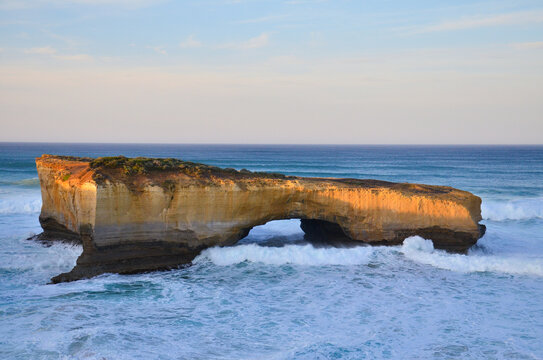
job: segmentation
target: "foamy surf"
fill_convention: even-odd
[[[210,261],[219,266],[226,266],[246,262],[260,263],[271,265],[283,265],[287,264],[312,266],[333,265],[354,265],[367,264],[373,252],[373,248],[363,246],[352,248],[316,248],[311,245],[286,245],[282,247],[271,247],[261,246],[254,244],[248,244],[231,247],[216,247],[204,250],[194,261],[196,263],[206,261]]]
[[[533,198],[529,199],[522,199],[506,201],[483,201],[481,207],[483,219],[496,221],[513,220],[524,220],[536,218],[543,218],[543,198]]]
[[[290,219],[286,220],[279,220],[271,221],[263,225],[257,226],[251,230],[247,239],[253,239],[258,240],[267,239],[273,237],[290,237],[299,235],[303,236],[304,232],[301,230],[300,223],[300,219]]]
[[[213,159],[215,165],[256,170],[267,167],[274,171],[321,176],[334,171],[342,171],[341,177],[380,178],[386,180],[454,184],[463,190],[475,189],[483,194],[503,196],[502,201],[483,201],[487,232],[477,250],[464,257],[482,259],[487,262],[491,259],[543,259],[543,219],[536,219],[517,194],[531,194],[532,199],[543,198],[543,148],[461,147],[401,147],[234,147],[154,145],[143,148],[133,145],[17,145],[17,155],[22,161],[13,162],[13,145],[0,144],[0,167],[18,170],[7,174],[0,171],[0,202],[9,200],[11,209],[0,216],[0,358],[17,360],[36,359],[212,359],[299,359],[332,358],[353,359],[428,358],[449,359],[542,359],[543,317],[543,277],[535,275],[512,275],[502,272],[467,272],[464,263],[451,270],[444,268],[457,256],[434,250],[430,243],[422,241],[423,250],[413,250],[414,260],[405,255],[401,246],[346,249],[346,257],[334,259],[344,265],[320,265],[313,257],[306,261],[316,265],[267,265],[256,261],[256,255],[239,256],[240,265],[219,266],[203,255],[194,266],[178,270],[130,275],[105,274],[91,279],[53,285],[47,284],[52,277],[72,269],[81,250],[80,246],[61,244],[45,247],[38,242],[24,240],[32,233],[41,231],[38,220],[39,205],[33,209],[25,206],[40,198],[39,185],[21,186],[11,181],[38,176],[26,170],[34,167],[34,157],[42,153],[153,155],[186,158],[190,160]],[[262,244],[305,245],[299,222],[291,220],[253,228],[249,236],[237,245]],[[367,264],[345,265],[352,253],[369,250]],[[295,250],[298,259],[314,252],[299,246]],[[424,255],[439,264],[434,266],[422,263]],[[286,256],[279,263],[293,263],[301,261]],[[221,255],[230,248],[206,251]],[[317,248],[327,256],[337,250]],[[287,250],[270,248],[277,254]]]
[[[11,255],[5,259],[0,266],[0,269],[25,271],[26,270],[52,270],[57,272],[62,271],[66,271],[75,266],[76,260],[82,252],[82,245],[59,243],[53,243],[52,246],[44,247],[40,244],[36,244],[38,248],[34,251],[32,250]]]
[[[416,262],[448,270],[465,273],[478,272],[493,272],[522,275],[530,275],[543,276],[543,260],[535,259],[525,259],[491,256],[451,254],[444,251],[434,249],[431,240],[426,240],[418,236],[414,236],[404,240],[401,250],[405,257]]]
[[[316,248],[311,245],[286,245],[282,247],[268,247],[255,244],[240,245],[232,247],[217,247],[204,250],[193,262],[198,263],[209,261],[218,266],[227,266],[246,262],[270,265],[284,265],[288,264],[310,266],[339,265],[349,266],[354,265],[364,265],[369,263],[373,255],[379,254],[393,262],[398,260],[391,258],[398,255],[397,248],[409,260],[447,270],[464,273],[483,272],[491,272],[521,275],[530,275],[543,276],[543,260],[537,259],[525,259],[483,255],[469,255],[453,254],[434,249],[432,241],[415,236],[406,239],[401,247],[377,247],[363,246],[351,248]]]
[[[21,199],[0,199],[0,215],[19,214],[36,214],[40,212],[42,203],[41,199],[37,198],[31,199]]]

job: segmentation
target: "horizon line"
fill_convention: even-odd
[[[78,145],[188,145],[221,146],[227,145],[238,146],[435,146],[433,147],[442,146],[543,146],[543,143],[529,143],[525,144],[521,143],[446,143],[441,144],[431,143],[423,143],[419,144],[409,143],[332,143],[218,143],[185,143],[181,142],[177,143],[163,142],[77,142],[55,141],[0,141],[0,144],[55,144]]]

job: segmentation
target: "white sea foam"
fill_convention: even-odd
[[[352,248],[316,248],[311,245],[288,245],[281,247],[268,247],[255,244],[248,244],[231,247],[216,247],[205,250],[194,260],[195,264],[210,260],[214,265],[225,266],[246,262],[260,263],[270,265],[282,265],[286,264],[316,266],[329,265],[354,265],[367,264],[374,254],[380,254],[392,261],[396,261],[389,257],[395,256],[397,247],[369,247],[363,246]],[[441,250],[435,250],[431,240],[426,240],[417,236],[407,238],[399,249],[406,258],[416,262],[433,266],[439,268],[463,273],[478,272],[494,272],[512,274],[543,276],[543,259],[507,257],[470,254],[472,255],[451,254]]]
[[[373,252],[372,247],[338,248],[316,248],[311,245],[286,245],[282,247],[267,247],[254,244],[249,244],[230,247],[218,247],[207,249],[195,259],[195,262],[201,262],[205,260],[211,260],[215,265],[225,266],[245,262],[245,261],[273,265],[280,265],[289,264],[314,266],[325,265],[350,265],[367,264]]]
[[[294,236],[304,234],[300,227],[300,219],[290,219],[288,220],[279,220],[271,221],[263,225],[254,227],[251,231],[248,237],[250,239],[265,239],[271,237],[281,237]]]
[[[473,272],[496,272],[512,274],[531,275],[543,276],[543,260],[539,259],[527,259],[481,255],[471,255],[451,254],[444,251],[434,249],[432,241],[416,236],[406,239],[401,247],[402,253],[409,259],[421,263],[443,269],[466,273]]]
[[[0,267],[4,269],[19,270],[36,270],[51,269],[61,271],[69,270],[70,268],[74,266],[77,258],[82,253],[82,247],[83,246],[63,243],[55,243],[49,247],[42,247],[40,244],[37,251],[25,251],[6,257]]]
[[[42,203],[40,198],[30,198],[16,199],[10,198],[12,199],[0,199],[0,215],[17,214],[35,214],[40,212]]]
[[[536,218],[543,218],[543,198],[532,198],[530,199],[522,199],[506,201],[483,201],[482,206],[482,216],[484,219],[497,221],[510,220],[522,220]]]

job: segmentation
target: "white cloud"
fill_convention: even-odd
[[[273,15],[262,17],[243,20],[242,20],[234,22],[236,24],[241,24],[260,23],[267,22],[284,19],[285,18],[289,16],[289,15],[284,14],[282,15]]]
[[[70,54],[66,55],[55,55],[54,57],[57,59],[69,61],[87,61],[92,59],[92,57],[90,55],[86,54]]]
[[[543,11],[525,11],[523,12],[516,12],[486,16],[478,16],[464,17],[454,20],[449,20],[434,24],[414,28],[412,33],[425,33],[447,31],[461,30],[485,27],[489,27],[505,25],[519,25],[531,23],[539,23],[543,22]]]
[[[310,32],[309,37],[310,35],[310,39],[308,43],[309,45],[310,46],[315,47],[324,45],[323,36],[321,32]]]
[[[130,8],[135,8],[149,6],[153,5],[153,4],[162,2],[165,0],[2,0],[0,3],[0,9],[5,10],[16,10],[33,8],[53,5],[56,6],[63,6],[71,4],[75,4],[95,6],[104,5],[115,5]]]
[[[513,47],[517,49],[543,49],[543,41],[538,41],[534,42],[530,42],[516,43],[512,44]]]
[[[202,42],[196,39],[195,39],[194,35],[189,35],[184,41],[179,44],[180,47],[183,48],[193,48],[202,47]]]
[[[167,51],[161,46],[148,46],[148,48],[153,50],[157,53],[163,55],[167,55]]]
[[[57,53],[56,49],[53,48],[49,46],[45,46],[47,47],[36,47],[28,49],[27,48],[24,52],[28,54],[50,55],[56,54]]]
[[[28,54],[39,55],[49,56],[59,60],[74,61],[84,61],[93,59],[89,54],[59,54],[55,48],[48,46],[44,47],[36,47],[24,50],[24,53]]]
[[[138,6],[151,5],[151,4],[160,2],[163,0],[50,0],[50,2],[59,3],[75,3],[93,5],[103,5],[101,4],[110,5],[118,4],[116,5]]]
[[[239,42],[227,43],[220,46],[220,48],[237,49],[248,49],[261,48],[267,45],[269,41],[269,33],[263,33],[256,37],[251,38],[245,41]]]
[[[284,2],[286,3],[284,4],[293,5],[304,4],[308,4],[323,3],[327,1],[328,0],[289,0]]]

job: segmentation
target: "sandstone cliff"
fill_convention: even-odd
[[[53,277],[52,282],[77,280],[107,272],[127,273],[170,268],[189,263],[203,249],[213,246],[231,245],[247,235],[252,228],[272,220],[302,218],[302,229],[311,236],[329,239],[348,239],[374,244],[400,244],[407,236],[418,235],[434,240],[434,247],[456,251],[467,250],[484,232],[484,226],[479,224],[481,199],[468,192],[447,187],[368,180],[296,177],[219,168],[172,159],[130,159],[122,157],[93,159],[44,155],[36,160],[43,200],[40,221],[44,230],[43,239],[64,238],[82,242],[84,250],[72,272]]]

